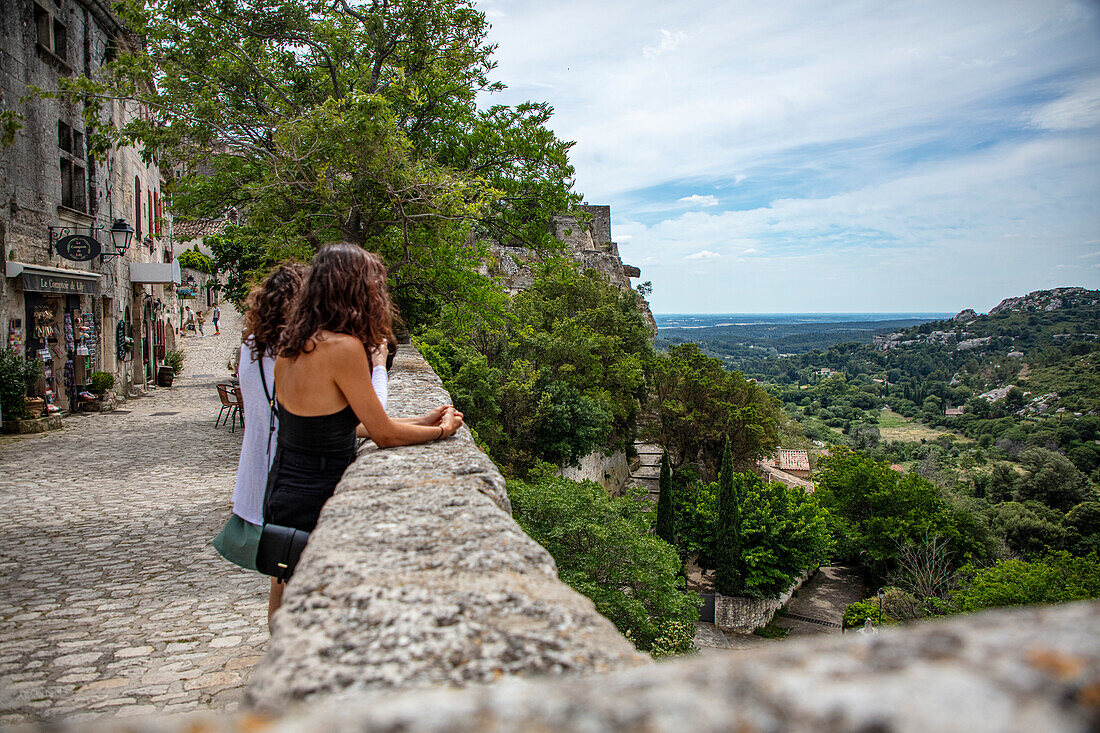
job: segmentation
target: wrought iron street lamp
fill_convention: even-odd
[[[134,234],[134,230],[124,219],[118,218],[109,231],[114,248],[114,252],[105,252],[101,254],[101,258],[116,257],[120,257],[124,255],[128,249]]]

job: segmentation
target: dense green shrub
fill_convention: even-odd
[[[217,271],[214,260],[199,251],[195,248],[191,248],[181,253],[178,258],[180,266],[195,270],[210,275],[214,275]]]
[[[988,568],[964,567],[960,572],[962,587],[953,595],[952,604],[960,613],[995,607],[1066,602],[1076,600],[1100,598],[1100,560],[1095,554],[1089,557],[1074,557],[1065,551],[1054,553],[1043,559],[1031,562],[1020,560],[1004,560]]]
[[[36,360],[27,360],[15,348],[0,349],[0,406],[5,420],[23,418],[26,414],[24,398],[41,373],[40,363]]]
[[[599,611],[644,650],[652,650],[660,637],[662,653],[682,647],[682,633],[671,633],[672,623],[690,624],[698,619],[699,597],[683,593],[684,580],[680,575],[681,565],[674,548],[653,534],[643,506],[634,496],[614,498],[595,482],[574,482],[555,475],[553,467],[543,463],[531,471],[529,480],[508,480],[507,487],[515,519],[528,535],[544,546],[556,560],[560,578],[577,591],[591,598]]]

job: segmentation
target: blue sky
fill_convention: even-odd
[[[823,312],[986,311],[1004,298],[1064,284],[1100,288],[1100,2],[982,0],[862,2],[705,2],[480,0],[498,46],[496,77],[510,87],[492,101],[546,100],[557,110],[551,125],[561,138],[572,140],[577,189],[589,202],[612,205],[614,235],[625,262],[639,266],[654,288],[651,303],[655,312]]]

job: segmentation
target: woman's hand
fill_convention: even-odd
[[[444,432],[440,435],[440,439],[454,435],[463,426],[463,414],[451,406],[444,406],[437,425]]]
[[[380,366],[385,367],[388,353],[388,345],[386,341],[371,347],[369,351],[369,356],[371,368]]]
[[[441,421],[445,411],[449,409],[454,411],[458,418],[464,418],[463,413],[459,411],[452,406],[446,405],[441,405],[417,417],[408,420],[414,424],[437,427],[442,425]]]

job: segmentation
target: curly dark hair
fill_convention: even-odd
[[[386,268],[381,258],[357,245],[345,242],[326,245],[320,249],[311,262],[311,269],[289,318],[279,346],[279,355],[291,358],[313,350],[322,330],[351,335],[359,340],[367,347],[393,338],[394,310],[386,282]]]
[[[309,269],[305,264],[291,262],[282,264],[258,285],[254,286],[246,298],[246,335],[254,339],[253,360],[264,354],[275,353],[295,302]]]

